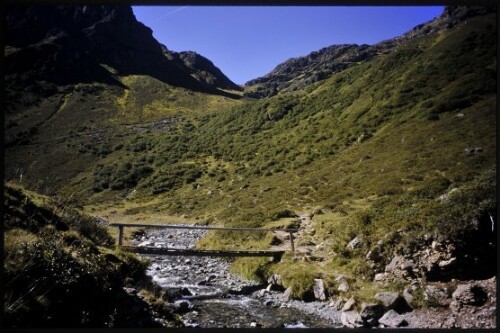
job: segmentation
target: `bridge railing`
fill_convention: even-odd
[[[198,226],[186,226],[163,224],[148,224],[126,223],[111,223],[110,226],[117,227],[119,228],[118,245],[121,246],[123,242],[123,231],[125,227],[146,228],[154,228],[177,229],[188,229],[211,230],[241,231],[269,232],[274,232],[279,231],[288,232],[290,236],[291,248],[292,253],[295,251],[294,244],[294,240],[293,233],[298,231],[298,229],[271,228],[252,228],[220,227]]]

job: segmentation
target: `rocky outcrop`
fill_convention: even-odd
[[[231,90],[242,91],[241,87],[233,82],[217,67],[208,59],[197,53],[192,51],[175,52],[168,50],[163,44],[162,46],[163,52],[167,58],[176,64],[180,70],[194,77],[199,81],[211,87]]]
[[[358,62],[372,58],[377,53],[374,49],[368,45],[345,44],[341,45],[333,45],[311,53],[307,56],[290,59],[279,65],[272,71],[268,74],[262,77],[249,81],[245,84],[246,90],[245,95],[249,97],[258,98],[271,96],[283,91],[289,92],[298,90],[317,81],[325,79],[334,73],[339,72]]]
[[[161,46],[152,36],[152,30],[136,20],[130,6],[47,6],[11,7],[6,10],[6,22],[5,41],[6,49],[5,66],[6,82],[15,81],[22,83],[42,80],[58,84],[69,84],[95,82],[120,85],[119,76],[134,74],[150,76],[169,84],[197,91],[216,92],[216,88],[237,88],[209,60],[189,52],[182,54],[181,59],[170,59],[166,57]]]
[[[459,241],[450,239],[444,240],[438,238],[426,237],[420,240],[421,246],[410,251],[401,251],[393,253],[388,262],[380,255],[378,245],[368,252],[366,256],[370,265],[374,269],[373,280],[379,283],[384,283],[388,281],[416,281],[424,279],[428,281],[449,281],[453,279],[482,279],[495,275],[496,249],[495,231],[492,225],[489,216],[485,216],[473,222],[476,230],[472,230]],[[477,243],[477,238],[484,241]]]

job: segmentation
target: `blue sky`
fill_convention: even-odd
[[[400,35],[418,25],[440,15],[444,8],[437,6],[427,7],[423,6],[413,7],[404,6],[398,7],[381,6],[377,7],[341,7],[337,6],[323,7],[263,6],[259,7],[187,6],[134,6],[133,10],[137,19],[153,30],[153,36],[170,50],[177,51],[194,51],[208,58],[234,82],[240,84],[268,73],[280,63],[290,58],[302,56],[330,45],[351,43],[360,44],[372,44]]]

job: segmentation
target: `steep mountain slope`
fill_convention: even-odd
[[[180,58],[170,59],[164,53],[165,47],[153,39],[151,30],[137,22],[130,7],[116,6],[37,6],[33,7],[13,7],[6,10],[5,82],[6,86],[6,117],[5,142],[8,149],[7,172],[10,179],[13,173],[40,184],[40,179],[46,179],[45,186],[51,188],[56,184],[66,182],[101,157],[113,151],[113,147],[123,140],[119,138],[124,133],[137,131],[133,125],[143,128],[153,126],[156,131],[176,127],[179,119],[211,112],[227,104],[237,104],[239,96],[228,90],[238,88],[211,63],[198,55],[189,63]],[[93,146],[100,143],[105,132],[117,134],[115,141],[106,140],[105,148],[98,155]],[[49,148],[55,142],[66,142],[66,147]],[[17,164],[24,159],[31,162]],[[71,138],[78,142],[73,146]],[[95,153],[87,156],[86,151]]]
[[[245,95],[254,98],[269,97],[281,93],[297,91],[313,83],[324,79],[349,67],[371,59],[379,54],[390,53],[399,45],[415,38],[449,29],[471,17],[494,13],[497,9],[493,7],[446,7],[442,15],[431,21],[417,26],[413,29],[401,36],[372,45],[358,45],[354,44],[340,45],[333,45],[311,53],[307,56],[290,59],[279,65],[269,73],[262,77],[251,80],[245,84]]]
[[[79,84],[25,112],[6,118],[9,130],[25,129],[26,134],[14,137],[6,151],[6,174],[8,179],[18,181],[44,192],[65,196],[69,202],[82,205],[91,212],[112,211],[134,217],[141,214],[184,215],[214,224],[273,227],[294,225],[299,228],[296,256],[285,256],[282,264],[271,267],[265,261],[241,259],[234,264],[235,270],[266,275],[274,271],[282,274],[285,287],[292,287],[294,298],[310,294],[314,278],[323,277],[330,294],[344,296],[333,277],[343,274],[350,283],[349,293],[366,300],[376,286],[371,283],[376,274],[384,274],[389,289],[396,289],[413,281],[447,281],[457,278],[489,277],[496,273],[496,39],[496,14],[486,14],[455,21],[453,25],[430,23],[433,28],[413,31],[410,37],[400,39],[392,50],[350,66],[296,92],[255,100],[233,100],[171,87],[151,77],[131,75],[119,77],[129,89],[100,84]],[[209,234],[198,246],[213,248],[261,248],[280,241],[273,238],[227,232]],[[30,132],[30,126],[45,109],[53,111],[53,116]],[[405,272],[385,270],[393,260],[412,263]],[[353,47],[341,46],[330,50],[353,51]],[[293,263],[296,270],[287,269]]]
[[[170,85],[200,92],[225,95],[231,95],[217,89],[238,89],[238,87],[223,75],[212,63],[209,69],[206,62],[199,60],[188,65],[181,59],[170,59],[165,56],[162,46],[153,38],[151,30],[136,20],[130,7],[122,6],[37,6],[33,7],[11,7],[6,10],[5,69],[8,101],[19,99],[18,91],[31,91],[36,99],[35,92],[40,91],[43,98],[56,92],[54,85],[64,85],[82,83],[101,83],[125,87],[119,78],[128,75],[146,75]],[[211,77],[210,83],[206,77],[192,75],[202,73],[207,76],[207,70]],[[9,110],[13,109],[14,105],[9,105]],[[200,68],[195,67],[200,64]]]

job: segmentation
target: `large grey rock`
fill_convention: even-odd
[[[384,314],[378,321],[379,323],[391,328],[407,326],[408,324],[404,317],[399,314],[395,311],[394,310],[390,310]]]
[[[345,327],[352,328],[359,328],[363,327],[363,321],[360,315],[360,314],[355,311],[347,311],[341,313],[341,322]]]
[[[378,320],[384,313],[384,308],[382,305],[378,304],[370,304],[362,303],[360,314],[361,317],[365,326],[367,326],[372,327],[377,325],[378,324]]]
[[[314,283],[313,288],[314,296],[317,300],[321,300],[322,301],[326,300],[326,294],[324,286],[324,283],[322,279],[314,279]]]
[[[288,302],[291,298],[292,290],[290,286],[289,288],[287,288],[283,294],[283,297],[284,301]]]
[[[352,310],[356,302],[355,298],[353,297],[351,297],[344,305],[342,308],[342,311],[348,311]]]
[[[403,297],[399,293],[393,292],[378,292],[374,297],[387,309],[392,309],[399,313],[399,314],[407,312],[411,310],[411,308]]]

